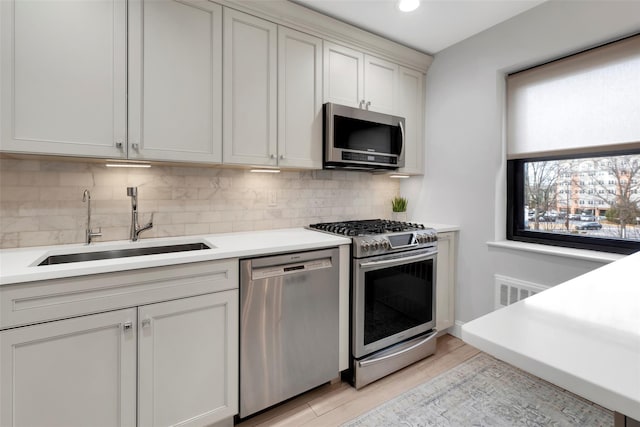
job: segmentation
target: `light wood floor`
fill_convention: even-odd
[[[325,385],[304,394],[280,406],[239,423],[237,427],[267,426],[312,427],[325,427],[338,426],[377,406],[454,367],[480,352],[451,335],[446,334],[438,338],[436,353],[425,359],[358,390],[345,383],[339,382]]]

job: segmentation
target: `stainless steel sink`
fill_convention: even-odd
[[[200,242],[195,243],[191,243],[160,246],[120,249],[91,252],[66,254],[52,255],[48,257],[38,264],[38,266],[90,261],[108,259],[160,254],[202,250],[211,249],[211,246]]]

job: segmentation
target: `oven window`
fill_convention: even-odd
[[[386,268],[365,273],[365,286],[364,335],[364,344],[366,345],[394,335],[433,320],[433,258],[423,261]]]

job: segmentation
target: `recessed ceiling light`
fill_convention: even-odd
[[[420,0],[399,0],[398,3],[398,9],[401,11],[406,12],[410,12],[415,10],[419,7],[420,3]]]

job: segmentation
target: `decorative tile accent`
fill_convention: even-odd
[[[391,215],[390,200],[399,194],[400,183],[385,176],[353,171],[284,171],[279,174],[254,174],[247,170],[216,167],[158,166],[147,169],[109,169],[98,163],[75,161],[0,159],[0,248],[9,248],[84,242],[87,205],[82,202],[83,190],[89,188],[92,198],[92,228],[102,227],[103,236],[94,241],[128,240],[130,213],[130,200],[126,195],[126,186],[138,186],[140,223],[147,222],[151,212],[155,212],[154,228],[142,234],[142,238],[180,236],[306,226],[311,223],[356,219],[387,218]]]

